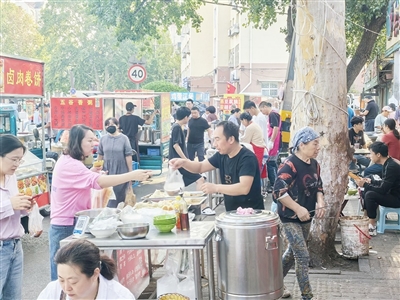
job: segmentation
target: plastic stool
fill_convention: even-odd
[[[132,163],[132,170],[136,170],[139,169],[139,163],[134,161]],[[139,181],[133,181],[132,184],[132,188],[133,188],[139,185]]]
[[[400,230],[400,208],[393,208],[381,206],[379,206],[379,212],[377,224],[377,233],[384,233],[385,229],[394,230]],[[395,213],[399,216],[398,217],[397,221],[394,221],[386,220],[386,215],[391,212]]]

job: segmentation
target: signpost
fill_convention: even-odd
[[[132,82],[137,84],[141,83],[145,80],[147,76],[147,72],[145,68],[141,65],[139,64],[135,64],[131,66],[128,71],[128,77]]]

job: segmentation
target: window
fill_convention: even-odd
[[[277,97],[278,95],[278,84],[275,82],[262,82],[261,85],[261,94],[262,96]]]

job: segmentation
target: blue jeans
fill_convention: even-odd
[[[375,130],[374,126],[375,120],[373,119],[367,119],[369,120],[365,120],[365,124],[364,128],[365,130],[363,131],[368,132],[373,132]]]
[[[364,177],[375,174],[380,176],[382,178],[383,167],[382,164],[373,164],[364,170],[364,172],[363,177]]]
[[[284,278],[295,262],[295,270],[297,279],[300,289],[303,300],[307,300],[313,298],[312,290],[310,284],[308,271],[309,259],[309,254],[306,243],[308,235],[310,230],[311,222],[307,223],[299,223],[290,222],[282,224],[289,244],[287,249],[282,257],[283,274]]]
[[[204,155],[205,151],[204,146],[204,142],[196,144],[187,143],[187,146],[188,158],[193,161],[195,157],[197,151],[198,161],[202,162],[205,158]]]
[[[23,271],[23,252],[22,245],[20,239],[10,239],[8,240],[0,241],[0,300],[17,300],[21,299]]]
[[[74,225],[67,226],[55,225],[50,225],[49,234],[49,245],[50,259],[51,277],[51,281],[57,280],[58,278],[57,270],[57,266],[54,260],[56,254],[60,247],[60,241],[66,238],[71,235],[72,235],[74,227]]]
[[[273,187],[275,183],[277,174],[277,168],[278,170],[277,163],[275,160],[268,160],[267,163],[267,167],[268,177],[270,184],[271,187]]]
[[[357,161],[357,164],[364,166],[366,168],[368,167],[371,161],[369,158],[362,155],[354,155],[354,159],[355,157]]]

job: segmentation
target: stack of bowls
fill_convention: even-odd
[[[154,218],[153,221],[154,226],[161,232],[164,233],[171,232],[171,230],[175,227],[176,223],[176,216],[171,214],[166,214],[164,215],[155,216]]]

